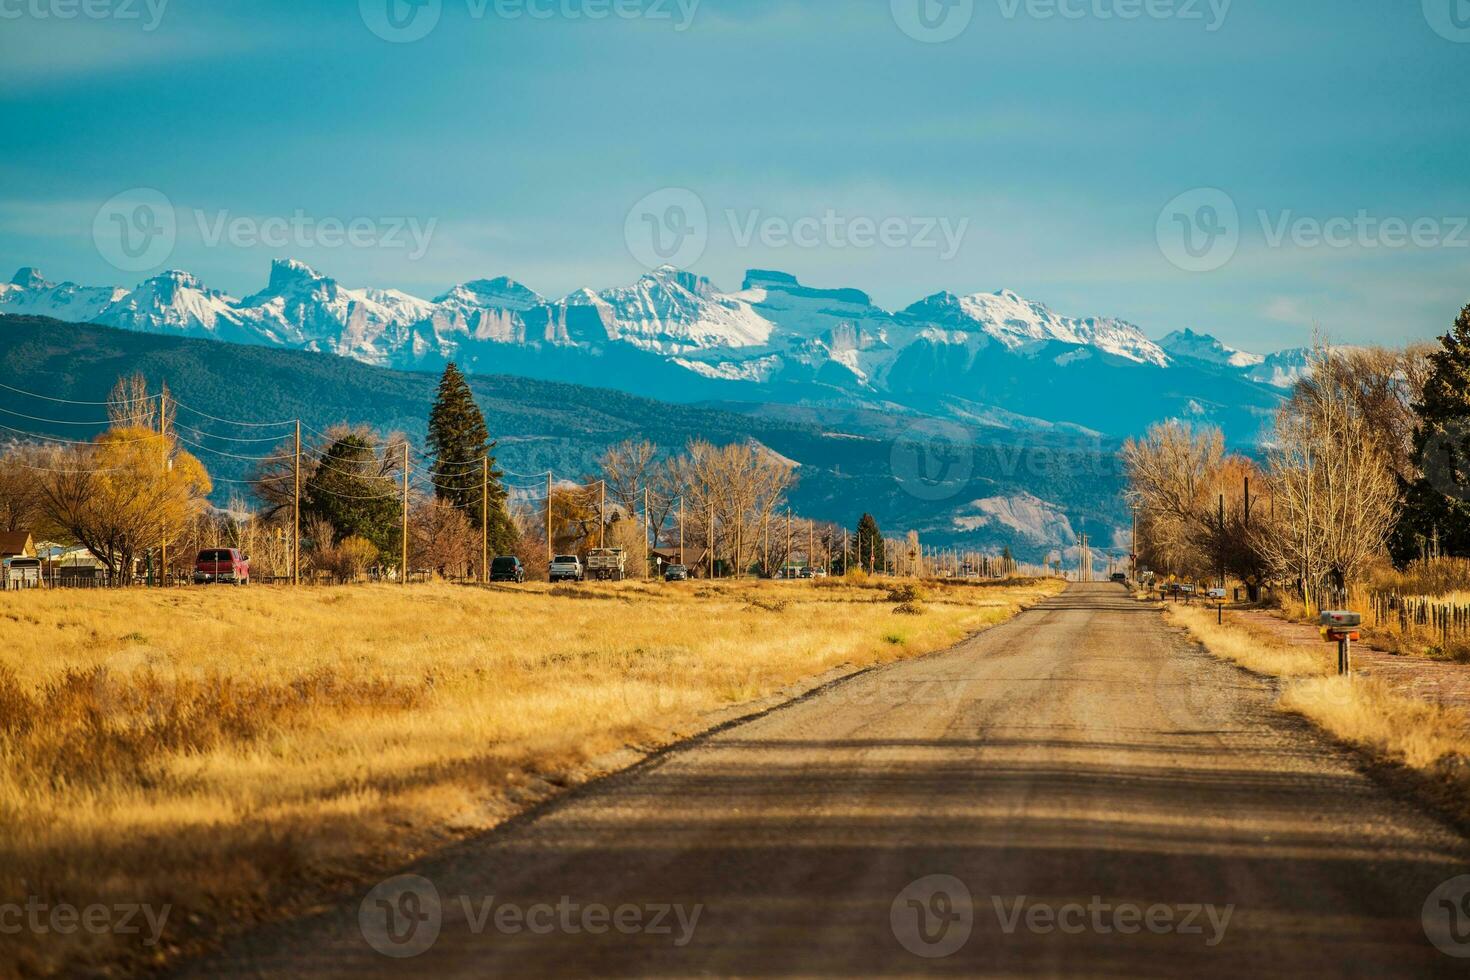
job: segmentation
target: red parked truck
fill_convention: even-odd
[[[231,548],[204,549],[197,554],[193,575],[194,584],[225,583],[248,586],[250,578],[249,558],[236,549]]]

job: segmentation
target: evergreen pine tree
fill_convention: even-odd
[[[1441,554],[1470,556],[1470,305],[1463,309],[1448,334],[1440,338],[1442,348],[1430,355],[1430,370],[1420,402],[1412,406],[1419,420],[1414,439],[1415,458],[1421,467],[1421,478],[1404,488],[1404,504],[1390,545],[1394,559],[1401,564],[1421,556],[1435,541]]]
[[[444,371],[429,419],[428,448],[434,460],[431,470],[436,496],[461,510],[478,531],[481,525],[482,509],[483,458],[489,460],[488,529],[489,547],[492,555],[509,553],[515,545],[517,536],[506,503],[507,494],[501,482],[504,474],[497,468],[494,453],[496,443],[491,441],[485,420],[464,377],[452,361]]]
[[[854,562],[860,562],[860,567],[864,570],[883,570],[885,557],[883,537],[874,517],[870,514],[864,512],[858,525],[853,558]]]

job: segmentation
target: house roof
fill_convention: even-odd
[[[0,531],[0,554],[9,555],[34,555],[34,549],[31,532],[25,531]]]

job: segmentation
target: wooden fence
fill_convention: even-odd
[[[1393,593],[1374,592],[1369,597],[1375,625],[1395,627],[1402,633],[1430,633],[1444,640],[1470,635],[1470,604],[1451,603],[1424,596],[1404,596]]]

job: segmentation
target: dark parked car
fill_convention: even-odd
[[[683,565],[668,565],[665,570],[664,577],[666,581],[685,581],[689,579],[689,571],[687,567]]]
[[[195,584],[220,583],[220,582],[248,586],[250,578],[249,558],[236,549],[228,549],[211,549],[200,551],[197,555],[192,578]]]
[[[514,556],[499,556],[494,559],[491,566],[490,581],[495,582],[504,582],[523,583],[525,579],[525,567],[519,558]]]
[[[1127,583],[1127,574],[1120,572],[1116,572],[1111,575],[1111,581],[1117,583]]]

